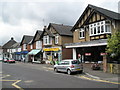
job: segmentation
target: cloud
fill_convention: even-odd
[[[77,20],[80,16],[88,4],[92,4],[98,6],[115,11],[119,10],[117,9],[118,1],[120,0],[108,0],[110,1],[103,0],[97,1],[99,0],[84,0],[86,1],[80,0],[20,0],[22,1],[16,0],[1,0],[0,7],[0,45],[2,45],[6,42],[12,37],[13,37],[18,41],[20,41],[22,37],[22,36],[27,34],[30,35],[34,35],[37,29],[42,30],[44,25],[48,25],[50,23],[58,23],[70,25],[74,25]]]

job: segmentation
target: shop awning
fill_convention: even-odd
[[[107,45],[107,39],[100,39],[102,40],[98,40],[88,41],[76,43],[65,44],[65,47],[68,48],[73,48],[84,47],[88,47],[99,46],[103,46]]]
[[[20,52],[15,52],[16,55],[20,55],[22,53]]]
[[[29,52],[27,51],[22,51],[21,54],[27,54]]]
[[[27,54],[30,55],[34,55],[38,54],[41,50],[32,50]]]
[[[61,49],[57,48],[44,48],[43,51],[59,51]]]

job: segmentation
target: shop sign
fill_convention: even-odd
[[[61,49],[57,48],[45,48],[42,50],[47,51],[59,51]]]
[[[91,56],[91,53],[85,53],[85,56]]]
[[[107,53],[100,53],[101,56],[107,55]]]

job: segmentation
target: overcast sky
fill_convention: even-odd
[[[108,9],[113,11],[118,12],[118,3],[120,0],[0,0],[0,45],[2,45],[8,41],[12,36],[18,42],[20,42],[22,38],[23,35],[31,35],[33,36],[35,34],[36,30],[42,30],[44,26],[44,25],[48,25],[50,23],[55,23],[69,25],[74,25],[75,23],[78,19],[89,3],[90,4],[95,5],[100,7]]]

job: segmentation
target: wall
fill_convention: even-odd
[[[62,48],[62,60],[65,59],[72,59],[73,56],[72,55],[73,52],[72,49],[70,49]]]

